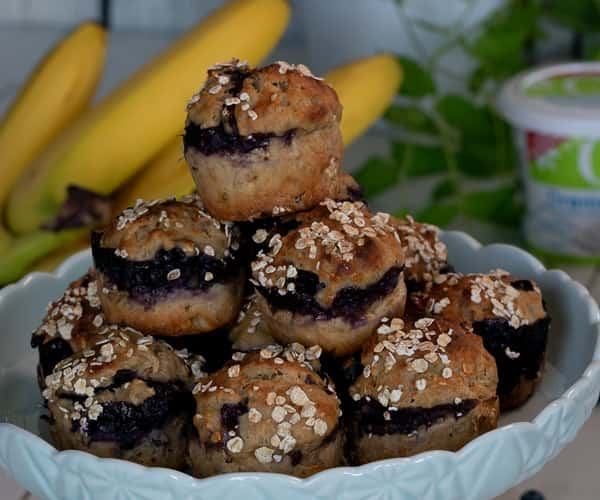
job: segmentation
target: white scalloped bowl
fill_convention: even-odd
[[[562,271],[546,271],[538,260],[520,249],[506,245],[482,246],[464,233],[446,232],[442,237],[449,247],[450,260],[460,272],[481,272],[500,267],[518,276],[536,280],[542,288],[553,321],[549,344],[547,373],[535,395],[522,409],[502,416],[499,428],[476,439],[457,452],[434,451],[403,459],[392,459],[362,466],[331,469],[303,480],[284,475],[253,473],[223,475],[201,480],[169,469],[151,469],[119,460],[99,459],[89,454],[75,451],[59,452],[48,443],[39,428],[40,398],[35,379],[36,353],[29,347],[30,333],[41,320],[48,302],[60,296],[67,284],[85,272],[92,262],[89,251],[79,253],[67,260],[55,274],[35,273],[0,291],[0,323],[4,340],[0,352],[0,411],[6,423],[0,424],[0,465],[35,496],[51,499],[144,499],[179,500],[196,498],[293,499],[323,498],[356,499],[392,498],[421,499],[461,499],[492,498],[535,473],[573,439],[597,402],[600,390],[600,311],[584,287],[573,281]]]

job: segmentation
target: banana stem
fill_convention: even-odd
[[[38,231],[25,235],[12,238],[4,229],[0,227],[0,285],[6,285],[19,279],[25,274],[34,262],[54,250],[77,240],[88,232],[90,228],[80,228],[56,232],[46,231]]]

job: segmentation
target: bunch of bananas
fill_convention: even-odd
[[[14,281],[31,269],[49,270],[72,252],[86,245],[87,236],[98,215],[93,203],[78,204],[70,195],[73,187],[109,204],[114,212],[134,203],[137,198],[151,199],[188,194],[195,186],[182,156],[180,136],[185,117],[183,104],[197,89],[198,82],[213,63],[236,56],[255,65],[265,58],[282,36],[291,14],[287,0],[232,0],[213,13],[101,101],[93,106],[89,105],[102,72],[106,46],[106,32],[94,23],[84,23],[53,49],[33,72],[28,82],[0,124],[0,261],[0,285]],[[353,62],[332,71],[325,78],[336,90],[344,107],[342,130],[345,143],[350,143],[381,115],[397,91],[402,79],[402,69],[394,56],[383,54]]]

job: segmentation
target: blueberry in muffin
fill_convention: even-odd
[[[499,411],[496,393],[497,373],[493,357],[484,348],[481,338],[466,331],[456,322],[426,317],[397,318],[385,318],[373,336],[363,346],[360,360],[362,371],[350,387],[349,422],[350,447],[353,461],[360,464],[382,459],[408,456],[434,449],[455,451],[479,435],[496,427]]]
[[[482,337],[485,347],[495,358],[498,368],[499,381],[498,390],[501,408],[507,410],[520,406],[532,395],[543,372],[550,323],[550,319],[546,312],[541,292],[536,283],[531,280],[516,278],[501,269],[487,274],[473,274],[465,276],[456,274],[439,275],[429,291],[410,295],[409,308],[419,310],[432,315],[459,319],[476,334]]]
[[[195,197],[180,201],[156,201],[145,203],[140,200],[134,207],[126,210],[105,229],[95,233],[92,238],[92,250],[98,282],[100,300],[107,320],[112,323],[128,325],[145,333],[166,336],[192,335],[213,331],[235,320],[242,304],[244,275],[232,253],[237,244],[232,238],[229,225],[221,223],[206,213],[198,203]]]
[[[342,460],[343,432],[340,422],[341,410],[334,388],[317,372],[312,363],[318,360],[320,349],[317,345],[307,349],[297,343],[286,347],[273,345],[251,353],[235,353],[232,360],[220,371],[199,382],[194,389],[196,401],[196,414],[193,420],[198,435],[190,441],[190,454],[194,475],[204,477],[220,473],[247,471],[284,473],[304,477],[340,464]]]
[[[296,66],[280,62],[261,68],[251,69],[245,64],[235,61],[225,64],[219,64],[209,70],[205,86],[190,102],[183,141],[185,156],[196,183],[198,192],[208,212],[222,220],[240,221],[283,214],[311,208],[324,199],[330,197],[334,198],[347,178],[340,180],[340,168],[343,146],[339,125],[342,109],[336,93],[327,83],[316,77],[303,65]]]
[[[389,224],[390,215],[382,213],[372,214],[362,202],[340,202],[326,200],[313,210],[295,215],[300,225],[283,236],[276,234],[269,240],[269,251],[260,253],[252,264],[253,282],[257,290],[257,304],[271,333],[282,344],[297,342],[306,345],[319,344],[325,352],[341,356],[357,351],[374,330],[382,317],[402,313],[405,305],[406,293],[403,276],[403,252],[394,228]]]
[[[47,312],[40,326],[32,333],[31,346],[38,349],[39,354],[38,377],[40,388],[44,388],[44,378],[51,373],[56,364],[75,353],[91,347],[104,338],[103,334],[106,324],[99,297],[97,281],[88,273],[79,279],[71,283],[61,297],[48,306]]]
[[[189,391],[192,380],[188,365],[166,344],[129,329],[109,325],[103,333],[105,338],[92,348],[84,350],[61,361],[45,379],[46,387],[43,393],[50,416],[50,433],[55,446],[60,450],[73,449],[88,452],[103,458],[120,458],[148,466],[183,468],[186,462],[186,431],[193,409],[193,399]]]

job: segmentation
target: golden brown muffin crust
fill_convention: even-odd
[[[158,200],[147,202],[139,200],[134,207],[127,209],[104,230],[101,240],[101,246],[115,249],[123,257],[136,261],[151,260],[159,249],[169,250],[175,247],[181,248],[188,255],[198,255],[203,252],[210,256],[222,259],[228,255],[229,247],[232,243],[228,225],[219,222],[204,211],[197,198],[191,197],[183,201],[168,200],[162,202]]]
[[[293,66],[281,61],[261,68],[251,69],[242,63],[234,61],[230,63],[216,65],[209,70],[207,82],[199,94],[193,97],[188,107],[188,119],[204,128],[214,127],[223,122],[229,134],[233,131],[228,130],[227,107],[234,106],[234,115],[238,133],[243,136],[261,133],[281,135],[291,130],[298,129],[309,132],[319,128],[338,124],[341,118],[342,108],[336,93],[328,84],[312,75],[304,65]]]
[[[260,309],[257,304],[255,295],[252,295],[245,304],[239,314],[235,324],[229,332],[229,338],[232,344],[234,350],[247,352],[265,347],[276,343],[273,337]]]
[[[48,311],[41,324],[33,333],[34,337],[41,336],[44,343],[56,338],[61,338],[69,343],[73,351],[76,352],[94,345],[97,341],[101,340],[106,320],[102,310],[98,292],[98,282],[88,273],[70,284],[61,298],[48,306]]]
[[[363,346],[361,361],[364,367],[362,374],[350,388],[350,395],[357,401],[366,397],[376,400],[384,407],[398,408],[417,407],[429,408],[443,404],[452,404],[458,400],[486,400],[495,398],[498,378],[494,359],[484,348],[480,337],[464,330],[459,323],[440,319],[421,317],[417,319],[394,318],[382,322],[377,331]]]
[[[427,314],[439,315],[468,323],[494,318],[504,319],[514,328],[518,328],[522,325],[529,325],[546,317],[541,292],[537,284],[530,280],[521,280],[502,270],[498,270],[485,274],[477,274],[463,275],[453,273],[439,275],[429,287],[428,291],[412,294],[409,300],[411,307],[423,311]],[[528,281],[527,289],[516,289],[513,284]]]
[[[405,278],[419,284],[430,283],[439,275],[440,269],[447,264],[447,247],[438,238],[439,230],[436,226],[415,222],[411,215],[400,219],[391,218],[390,223],[398,232],[405,256]]]
[[[380,213],[372,214],[362,202],[338,202],[328,199],[313,210],[293,216],[301,222],[300,226],[283,236],[276,234],[270,239],[270,253],[259,255],[252,265],[254,283],[267,288],[277,287],[283,294],[294,291],[293,281],[299,269],[315,273],[325,285],[314,297],[324,308],[331,305],[338,291],[348,286],[363,287],[375,283],[392,267],[403,267],[404,255],[395,230],[389,223],[389,214]]]
[[[273,345],[253,353],[235,353],[232,360],[220,370],[198,383],[194,390],[197,406],[194,422],[201,442],[224,446],[225,453],[233,463],[245,464],[245,470],[260,470],[268,464],[281,462],[285,456],[297,449],[307,454],[318,447],[328,435],[337,430],[340,413],[340,404],[334,389],[311,367],[310,362],[317,360],[320,355],[320,348],[316,346],[306,349],[297,343],[285,348]],[[239,428],[233,432],[224,427],[222,412],[223,405],[241,405],[247,409],[239,417]]]

